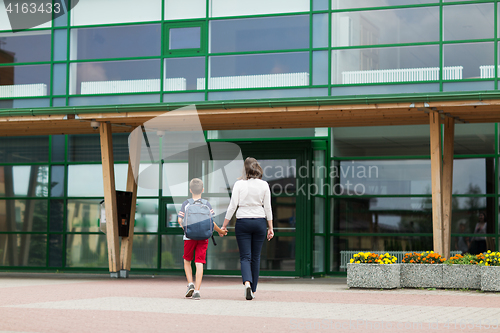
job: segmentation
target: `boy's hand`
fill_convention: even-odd
[[[227,235],[227,230],[222,230],[222,232],[219,232],[219,236],[222,237],[226,235]]]

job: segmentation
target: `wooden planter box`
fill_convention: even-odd
[[[500,291],[500,266],[480,266],[481,276],[481,291]]]
[[[400,288],[400,264],[369,264],[365,263],[361,264],[347,263],[347,282],[348,288],[365,288],[388,289]]]
[[[458,264],[451,265],[443,264],[443,288],[449,288],[460,289],[464,288],[473,289],[481,289],[481,266],[475,265],[456,265]]]
[[[400,286],[410,288],[443,288],[443,264],[420,264],[402,263],[400,271]]]

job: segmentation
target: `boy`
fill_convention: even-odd
[[[206,262],[206,252],[209,240],[210,239],[202,240],[191,240],[184,234],[183,238],[184,242],[184,253],[183,257],[184,261],[184,268],[188,284],[188,288],[185,297],[191,297],[195,300],[200,300],[200,292],[199,292],[202,280],[203,272],[203,266]],[[194,201],[201,200],[201,195],[204,189],[202,180],[195,178],[190,181],[189,187]],[[178,215],[178,222],[181,227],[184,230],[182,223],[185,216],[185,209],[189,201],[185,200],[182,205]],[[193,259],[193,252],[195,252],[196,280],[195,284],[193,284],[191,262]],[[220,236],[228,234],[227,231],[220,229],[214,221],[214,229],[218,232]],[[215,214],[209,202],[207,200],[207,204],[213,217]]]

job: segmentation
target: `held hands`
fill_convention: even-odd
[[[220,237],[223,237],[228,234],[226,233],[228,232],[225,228],[220,230],[223,231],[218,233]]]

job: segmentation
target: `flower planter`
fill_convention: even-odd
[[[347,263],[347,284],[349,288],[361,288],[392,289],[400,287],[400,264],[377,264],[363,263],[361,264]]]
[[[481,276],[481,291],[500,291],[500,266],[480,266]]]
[[[463,265],[455,264],[451,265],[443,264],[443,288],[451,288],[460,289],[464,288],[473,289],[481,289],[481,273],[480,266],[476,265]]]
[[[400,285],[401,287],[418,288],[443,288],[443,264],[423,264],[401,263]]]

